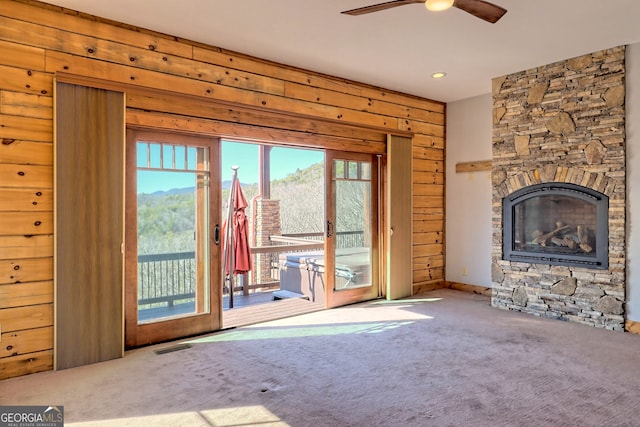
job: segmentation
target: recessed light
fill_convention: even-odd
[[[445,77],[446,75],[446,73],[444,72],[436,72],[432,74],[431,77],[435,79],[441,79]]]

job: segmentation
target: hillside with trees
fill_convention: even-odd
[[[193,187],[138,195],[138,254],[151,254],[194,251],[195,216],[194,209],[195,192]],[[318,163],[304,169],[299,169],[284,178],[271,181],[271,199],[280,200],[282,234],[324,232],[325,217],[324,208],[325,187],[323,163]],[[361,197],[351,197],[347,194],[338,204],[344,208],[338,213],[344,230],[362,230],[362,219],[360,215],[362,211]],[[241,182],[244,195],[250,205],[252,198],[258,194],[258,184],[245,184]],[[222,222],[226,217],[230,183],[225,181],[222,192]],[[246,213],[250,219],[252,214],[250,206]]]

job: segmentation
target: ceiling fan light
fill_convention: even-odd
[[[426,8],[431,11],[442,11],[448,9],[453,6],[455,0],[426,0],[425,3]]]

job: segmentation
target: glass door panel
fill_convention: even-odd
[[[377,272],[377,195],[376,175],[372,174],[375,157],[368,155],[341,153],[332,153],[328,166],[330,170],[330,185],[327,227],[328,280],[330,292],[327,306],[335,306],[378,297]]]
[[[208,207],[209,173],[207,165],[208,147],[191,147],[138,141],[137,146],[137,165],[138,201],[137,208],[138,274],[138,323],[152,322],[162,318],[209,312],[208,296],[210,287],[208,272],[209,268],[208,245],[202,244],[209,240],[209,214]]]

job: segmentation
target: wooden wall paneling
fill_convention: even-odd
[[[0,57],[5,58],[3,64],[26,69],[42,71],[44,70],[44,49],[39,48],[22,44],[8,42],[0,40]],[[8,25],[10,20],[0,17],[0,26]],[[3,28],[0,32],[0,34],[6,30],[14,30],[11,28]]]
[[[28,235],[10,236],[0,236],[0,260],[49,257],[53,257],[53,235]]]
[[[445,141],[444,137],[429,135],[419,134],[419,133],[414,136],[414,146],[415,150],[428,149],[440,149],[442,152],[443,157],[444,155],[444,145]]]
[[[44,327],[20,331],[10,332],[2,334],[2,346],[0,346],[0,358],[13,356],[17,356],[21,354],[35,353],[41,350],[43,346],[50,350],[53,348],[53,326]]]
[[[444,280],[444,255],[433,255],[429,256],[422,256],[414,257],[412,266],[414,277],[414,285],[413,283],[414,294],[428,289],[421,288],[424,285],[432,285],[437,284],[441,287]]]
[[[413,187],[413,194],[416,196],[439,196],[444,197],[444,186],[437,184],[415,184],[411,187]]]
[[[170,74],[188,76],[195,79],[213,83],[218,87],[228,86],[243,87],[254,92],[263,92],[282,96],[282,81],[266,76],[214,64],[204,67],[194,65],[194,61],[179,57],[171,58],[146,46],[142,48],[135,48],[126,44],[96,39],[93,32],[88,36],[68,32],[55,28],[42,28],[38,25],[20,21],[4,27],[12,30],[13,34],[2,34],[6,38],[17,40],[29,33],[32,42],[41,46],[114,63]],[[423,99],[419,109],[416,105],[409,110],[403,106],[384,101],[375,104],[371,97],[367,99],[367,105],[362,105],[363,95],[351,96],[358,103],[350,105],[342,104],[339,101],[350,96],[337,91],[332,98],[330,91],[325,91],[322,98],[324,104],[333,106],[342,105],[362,111],[371,111],[375,110],[379,113],[386,107],[387,114],[423,119],[441,126],[443,122],[442,106],[437,103],[427,103],[429,107],[435,106],[437,111],[423,110],[425,103]],[[299,89],[310,91],[308,86],[299,85]],[[318,105],[319,96],[314,96],[312,101]],[[309,94],[297,99],[311,99]],[[57,44],[53,45],[51,40],[57,40]],[[324,101],[325,97],[330,99]]]
[[[51,326],[53,317],[53,304],[41,304],[39,305],[7,308],[0,310],[0,323],[3,329],[3,333],[25,330],[43,327]]]
[[[2,212],[2,221],[0,221],[0,235],[13,235],[20,234],[24,235],[53,234],[53,212]]]
[[[415,171],[413,179],[413,184],[433,184],[444,185],[444,172],[435,172]]]
[[[444,161],[444,150],[441,148],[437,148],[421,146],[414,145],[413,150],[413,158],[416,159],[433,160],[440,161]]]
[[[37,189],[9,188],[0,188],[0,200],[3,200],[3,204],[0,207],[0,212],[7,210],[30,212],[41,211],[53,212],[53,194],[51,189],[35,190]]]
[[[207,63],[219,64],[240,69],[249,70],[257,74],[266,75],[289,82],[300,84],[309,88],[316,88],[329,90],[335,92],[352,95],[373,100],[380,100],[401,105],[406,105],[408,100],[413,100],[410,106],[421,109],[443,112],[443,104],[435,101],[430,101],[393,92],[351,81],[279,64],[274,63],[234,52],[203,46],[194,46],[193,59]],[[319,101],[324,103],[323,98]],[[375,111],[375,106],[371,109]]]
[[[37,71],[33,71],[26,69],[3,65],[0,65],[0,75],[2,75],[2,79],[0,79],[0,89],[38,95],[51,95],[53,80],[52,75]]]
[[[414,173],[413,182],[413,199],[414,205],[412,214],[414,255],[412,266],[413,274],[413,289],[414,293],[422,292],[441,287],[444,280],[444,172],[445,165],[444,138],[444,128],[435,135],[427,135],[420,132],[433,133],[433,128],[425,128],[417,129],[412,152]],[[411,127],[416,130],[415,126]]]
[[[439,231],[434,232],[414,233],[412,239],[414,245],[429,244],[441,244],[443,240],[443,233]],[[416,255],[414,253],[414,258]]]
[[[286,112],[296,112],[296,114],[336,120],[346,123],[356,123],[366,127],[376,127],[382,129],[399,130],[398,118],[351,110],[345,108],[322,105],[312,102],[286,98],[281,96],[255,92],[239,88],[224,86],[179,76],[158,73],[150,70],[134,69],[128,66],[98,61],[88,58],[83,58],[59,52],[47,51],[46,58],[47,71],[51,73],[68,73],[72,74],[94,76],[98,78],[136,86],[166,90],[166,88],[180,88],[180,93],[198,96],[223,102],[231,100],[235,103],[254,107]]]
[[[326,136],[344,138],[360,141],[368,141],[382,146],[386,145],[386,134],[378,130],[371,130],[360,127],[312,118],[297,116],[293,114],[279,114],[253,109],[244,109],[240,106],[234,107],[223,105],[207,100],[164,95],[155,96],[133,95],[130,90],[127,95],[127,106],[130,111],[134,109],[147,111],[164,112],[184,116],[206,118],[235,125],[265,127],[269,131],[273,129],[290,132],[301,132],[308,138],[314,136],[319,139]]]
[[[0,163],[0,177],[2,177],[2,186],[12,188],[38,188],[49,189],[53,187],[53,170],[52,166],[44,166],[4,163]]]
[[[42,47],[53,47],[57,50],[102,61],[129,66],[179,76],[223,86],[242,88],[257,92],[262,92],[284,96],[284,83],[280,80],[247,72],[211,64],[206,66],[191,59],[152,50],[147,47],[141,48],[114,41],[96,38],[92,35],[84,35],[51,27],[43,27],[36,24],[13,20],[11,27],[0,30],[0,36],[13,40],[27,36],[33,44]],[[57,44],[52,46],[52,40]]]
[[[310,87],[308,84],[303,84],[290,82],[286,82],[285,87],[285,95],[286,97],[342,107],[360,111],[374,112],[380,114],[396,117],[403,117],[418,121],[442,125],[444,124],[444,114],[432,111],[390,102],[383,100],[378,100],[353,94],[345,93],[341,91]]]
[[[444,138],[444,126],[440,124],[435,124],[406,119],[407,120],[398,120],[398,129],[420,134],[431,135],[437,137]]]
[[[0,92],[0,113],[11,115],[24,116],[52,120],[53,116],[53,100],[51,96],[14,92],[4,90]]]
[[[445,126],[445,116],[444,112],[440,109],[424,109],[415,107],[411,107],[408,112],[406,117],[412,120],[417,121],[429,123],[441,126]]]
[[[19,164],[42,165],[53,166],[53,145],[49,143],[26,141],[5,138],[0,141],[0,162]]]
[[[53,277],[53,266],[51,258],[35,258],[31,259],[22,259],[0,260],[0,284],[23,283],[36,281],[51,280]]]
[[[53,291],[52,280],[47,281],[7,284],[0,286],[0,309],[33,305],[44,304],[49,304],[53,302]]]
[[[441,160],[425,159],[413,158],[413,167],[415,171],[428,172],[444,172],[444,162]]]
[[[384,151],[386,145],[377,141],[359,140],[298,132],[233,123],[214,120],[145,112],[133,110],[127,110],[127,122],[131,125],[164,130],[177,130],[183,132],[225,136],[232,139],[247,140],[280,143],[295,146],[329,148],[342,151],[353,151],[369,153],[379,153]]]
[[[422,218],[413,222],[413,229],[414,233],[433,232],[442,232],[442,226],[443,218],[435,218],[430,220],[428,219]],[[416,216],[414,212],[414,217]]]
[[[416,290],[419,286],[425,284],[442,282],[444,279],[444,268],[428,268],[421,267],[413,270],[414,278],[414,294],[417,293]]]
[[[433,196],[435,195],[413,195],[413,205],[417,208],[437,208],[441,210],[444,203],[444,199],[443,195]]]
[[[416,257],[425,257],[439,255],[443,255],[443,245],[439,244],[425,244],[421,245],[413,244],[413,255]]]
[[[43,26],[54,27],[58,30],[72,28],[75,33],[90,37],[95,40],[108,40],[154,53],[162,53],[224,67],[231,71],[236,70],[248,72],[254,74],[334,91],[410,107],[418,111],[436,114],[434,119],[425,119],[429,122],[440,123],[445,104],[387,90],[347,80],[282,65],[243,54],[184,40],[179,40],[170,36],[94,17],[82,19],[83,15],[73,11],[68,14],[57,13],[62,9],[46,5],[33,6],[19,3],[9,5],[0,5],[0,11],[13,16],[21,21],[35,23],[37,28]],[[49,37],[47,42],[42,42],[42,47],[54,50],[64,50],[63,46],[51,42],[51,40],[62,40],[66,36]],[[6,34],[6,38],[20,41],[24,38],[17,31],[13,36]],[[2,26],[8,28],[16,27],[18,22]],[[424,119],[419,113],[408,117]],[[172,56],[168,56],[163,62],[171,63]],[[130,61],[131,55],[125,59]]]
[[[413,108],[420,110],[440,113],[444,113],[444,103],[398,93],[360,83],[282,65],[259,59],[254,58],[235,52],[226,51],[222,49],[214,49],[210,47],[194,46],[193,59],[214,64],[225,64],[232,67],[249,70],[255,73],[280,78],[286,81],[305,85],[310,88],[318,88],[361,97],[367,99],[383,101]],[[373,111],[378,104],[374,103]],[[402,113],[402,117],[407,116]]]
[[[124,351],[123,322],[123,256],[122,251],[124,227],[124,94],[116,92],[59,83],[56,86],[56,165],[55,294],[56,309],[55,330],[55,368],[62,369],[121,357]]]
[[[33,353],[21,354],[11,357],[4,358],[0,364],[0,378],[9,378],[53,369],[53,350],[45,350]]]
[[[387,147],[387,192],[388,202],[386,206],[387,228],[385,232],[388,237],[386,258],[388,265],[386,271],[387,276],[386,280],[387,286],[386,299],[395,299],[412,295],[412,243],[411,239],[412,231],[411,211],[412,207],[411,187],[412,177],[411,161],[412,143],[410,138],[394,136],[389,136]]]
[[[80,34],[91,35],[96,38],[105,40],[124,41],[131,46],[146,47],[150,50],[185,57],[192,57],[192,46],[181,41],[177,41],[175,37],[145,30],[116,22],[87,15],[55,6],[41,3],[35,5],[29,4],[29,0],[7,1],[0,2],[0,15],[11,17],[21,21],[34,23],[44,27],[58,26],[57,28],[71,29]],[[56,45],[47,45],[48,48],[54,48]]]
[[[413,267],[414,271],[418,269],[425,268],[444,268],[444,255],[436,255],[438,256],[424,257],[414,257],[413,263]]]
[[[17,139],[34,141],[53,142],[51,137],[53,132],[52,121],[48,119],[7,115],[0,115],[0,126],[2,129],[2,134],[3,140]]]

